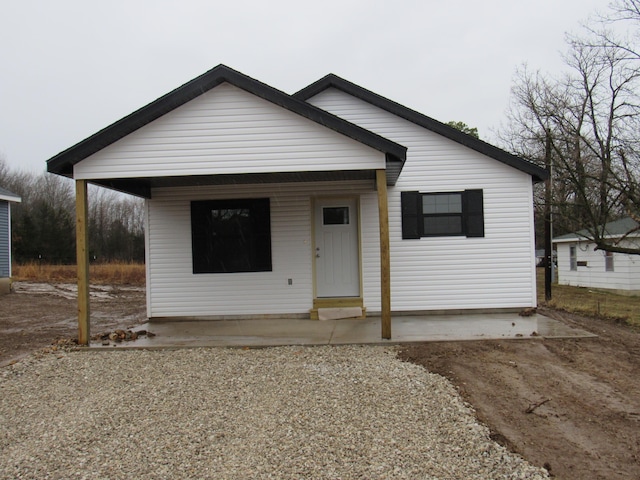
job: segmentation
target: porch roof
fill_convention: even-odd
[[[85,139],[51,158],[47,162],[47,170],[52,173],[73,177],[74,165],[213,88],[225,82],[270,102],[385,154],[387,175],[387,184],[395,184],[406,159],[407,148],[403,146],[340,118],[261,82],[223,65],[218,66]],[[93,181],[98,184],[137,195],[149,196],[151,188],[156,186],[217,184],[263,182],[326,180],[351,179],[355,177],[375,178],[375,171],[357,172],[314,172],[230,175],[182,177],[132,178],[123,179],[115,178],[97,180]]]

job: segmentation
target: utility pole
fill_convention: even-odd
[[[551,208],[552,194],[552,172],[551,149],[551,135],[549,129],[546,130],[545,153],[545,166],[548,173],[548,177],[545,183],[545,197],[544,220],[545,252],[545,301],[549,302],[552,298],[552,289],[551,289],[553,274],[552,230]]]

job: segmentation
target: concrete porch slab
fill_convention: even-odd
[[[381,339],[381,321],[379,317],[371,317],[364,319],[347,319],[322,321],[301,319],[252,319],[209,321],[150,322],[138,327],[154,333],[155,337],[142,337],[134,341],[102,346],[100,342],[93,342],[91,346],[99,349],[118,348],[146,349],[180,347],[260,347],[292,345],[392,344],[431,341],[441,341],[540,338],[565,338],[596,337],[589,332],[568,326],[563,323],[538,314],[526,318],[513,314],[443,315],[423,316],[396,316],[392,318],[392,340]]]

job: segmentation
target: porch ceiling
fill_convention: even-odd
[[[151,198],[151,189],[159,187],[186,187],[216,185],[253,184],[306,182],[332,181],[375,180],[375,170],[351,170],[349,171],[292,172],[262,173],[216,175],[130,178],[88,180],[92,183],[130,194],[146,198]],[[387,184],[394,184],[397,178],[392,170],[387,170]]]

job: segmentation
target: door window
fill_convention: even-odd
[[[346,207],[323,207],[323,225],[349,225],[349,207],[345,206]]]

